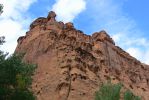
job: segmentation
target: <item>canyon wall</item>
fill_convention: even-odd
[[[116,83],[120,82],[123,83],[124,87],[122,91],[129,89],[135,94],[141,96],[143,100],[148,100],[149,96],[149,66],[142,63],[117,46],[115,44],[112,38],[103,30],[99,32],[94,33],[91,35],[85,35],[82,31],[78,30],[74,27],[73,23],[68,23],[64,24],[63,22],[59,22],[55,20],[56,14],[52,11],[48,14],[47,18],[41,17],[32,22],[30,26],[30,30],[23,36],[18,39],[18,43],[15,53],[25,53],[24,60],[25,62],[37,64],[37,68],[35,73],[33,77],[33,81],[32,88],[34,92],[37,97],[37,100],[93,100],[95,96],[95,91],[99,90],[99,86],[104,83],[111,78],[112,83]]]

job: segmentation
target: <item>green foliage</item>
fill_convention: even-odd
[[[142,99],[138,96],[135,96],[131,91],[127,90],[124,94],[124,100],[140,100]]]
[[[23,90],[15,90],[15,91],[12,97],[11,96],[11,100],[35,100],[35,98],[32,93],[33,92],[31,92],[27,90],[21,91]]]
[[[0,15],[3,11],[3,6],[4,5],[0,4]]]
[[[119,83],[117,84],[113,84],[109,81],[108,83],[104,84],[100,87],[99,92],[98,90],[95,94],[95,100],[120,100],[120,91],[122,87],[123,86]],[[131,91],[127,90],[124,94],[124,96],[123,100],[140,100],[142,99],[138,96],[135,96]]]
[[[36,67],[35,65],[29,64],[23,62],[22,59],[23,56],[15,54],[11,55],[13,56],[6,57],[7,55],[8,54],[4,54],[1,50],[0,53],[0,100],[35,100],[35,98],[33,94],[29,89],[32,82],[32,80],[31,76],[32,76],[34,71]],[[0,44],[2,44],[4,39],[2,38],[0,38]]]
[[[4,42],[5,37],[3,36],[1,37],[0,38],[0,45],[2,45],[5,41]]]
[[[120,92],[122,85],[120,83],[116,84],[113,84],[110,82],[107,83],[102,85],[99,91],[96,92],[95,100],[119,100],[120,98]]]

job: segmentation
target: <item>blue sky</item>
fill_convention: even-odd
[[[149,27],[148,29],[149,23],[149,5],[148,7],[149,1],[147,0],[0,0],[0,4],[4,4],[4,12],[0,17],[0,36],[4,35],[5,37],[6,35],[6,41],[5,45],[1,47],[4,50],[8,52],[13,53],[14,50],[17,44],[16,40],[19,36],[24,35],[25,35],[25,33],[28,29],[30,23],[35,19],[41,16],[45,16],[45,18],[50,10],[54,10],[57,14],[57,20],[67,22],[71,21],[72,22],[73,22],[76,28],[81,30],[85,33],[90,35],[95,32],[97,32],[101,30],[106,30],[111,37],[115,40],[116,44],[128,52],[133,56],[145,63],[149,63],[149,58],[148,60],[149,54],[149,37],[148,32],[149,34]]]

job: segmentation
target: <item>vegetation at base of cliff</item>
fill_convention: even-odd
[[[107,82],[107,83],[102,85],[99,90],[99,91],[96,92],[95,100],[119,100],[120,98],[120,91],[122,87],[123,86],[119,83],[120,84],[111,84],[111,82]]]
[[[120,83],[116,84],[112,84],[111,81],[106,82],[108,83],[103,84],[100,88],[95,94],[95,99],[93,100],[120,100],[120,93],[122,86],[122,84]],[[138,96],[136,96],[129,90],[128,90],[124,93],[123,98],[123,100],[140,100],[142,99]]]
[[[32,82],[32,80],[31,76],[32,76],[34,71],[36,67],[35,65],[29,64],[23,62],[22,59],[23,56],[15,54],[12,55],[8,57],[5,57],[9,54],[4,54],[1,50],[0,53],[0,100],[35,100],[35,96],[33,94],[30,90],[30,86]],[[4,42],[4,37],[0,37],[0,44],[1,46]]]
[[[127,90],[124,94],[124,100],[140,100],[142,99],[138,96],[136,96],[129,90]]]

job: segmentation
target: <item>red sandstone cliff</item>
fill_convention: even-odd
[[[35,20],[30,26],[30,30],[23,36],[18,39],[18,45],[16,49],[16,53],[22,52],[20,53],[25,53],[24,60],[28,62],[34,63],[38,65],[37,69],[33,78],[33,82],[32,87],[34,92],[37,96],[37,100],[93,100],[95,91],[98,90],[99,86],[108,79],[112,79],[112,83],[123,82],[125,89],[129,89],[133,91],[137,95],[142,96],[143,100],[149,100],[149,66],[143,64],[139,61],[131,56],[126,52],[119,47],[115,45],[114,41],[110,37],[105,31],[97,32],[90,36],[85,34],[81,31],[76,29],[75,28],[72,23],[68,23],[64,24],[63,22],[57,22],[55,19],[56,15],[54,12],[50,12],[47,18],[42,17]]]

